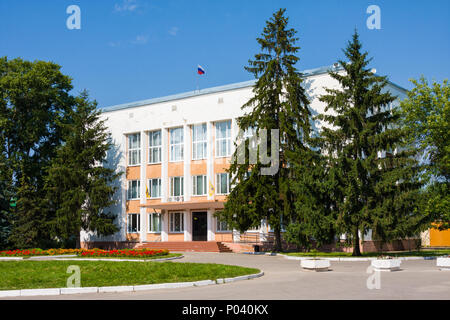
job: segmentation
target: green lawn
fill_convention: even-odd
[[[362,253],[362,257],[376,257],[381,255],[386,256],[400,257],[415,256],[421,256],[425,257],[429,256],[433,256],[450,255],[450,249],[446,250],[434,250],[412,251],[390,252],[370,252]],[[322,257],[352,257],[352,253],[340,252],[287,252],[282,254],[293,256],[307,256],[315,257],[313,256]]]
[[[215,264],[191,263],[157,262],[138,263],[134,262],[80,261],[54,261],[0,261],[0,290],[8,290],[42,288],[53,288],[66,287],[67,280],[72,274],[66,272],[69,265],[76,265],[80,267],[81,275],[81,287],[87,287],[133,285],[193,281],[241,276],[261,272],[257,269],[235,266]]]

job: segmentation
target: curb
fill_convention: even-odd
[[[0,257],[0,260],[8,261],[9,260],[51,260],[55,260],[59,258],[70,257],[76,257],[76,255],[56,255],[52,256],[48,255],[44,255],[42,256],[21,257]]]
[[[9,290],[0,290],[0,297],[38,296],[53,295],[80,294],[78,293],[102,293],[125,292],[134,292],[146,290],[179,288],[203,286],[233,282],[252,279],[260,277],[264,275],[263,270],[259,273],[231,278],[223,278],[215,280],[203,280],[191,282],[166,283],[145,285],[125,286],[92,287],[68,288],[57,288],[35,289]]]
[[[291,256],[280,254],[277,255],[282,256],[286,259],[291,260],[305,260],[315,258],[332,261],[339,261],[343,262],[348,261],[353,262],[357,262],[377,260],[379,258],[375,257],[359,258],[332,257],[315,257],[311,256],[307,257]],[[434,260],[438,257],[434,256],[429,256],[427,257],[399,257],[395,258],[403,261],[412,260]]]

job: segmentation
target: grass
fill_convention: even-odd
[[[193,281],[241,276],[261,272],[258,269],[227,265],[215,264],[191,263],[157,262],[138,263],[125,261],[121,262],[91,261],[54,261],[0,261],[0,290],[34,289],[39,288],[55,288],[66,287],[67,280],[73,273],[67,273],[67,268],[71,265],[76,265],[80,267],[82,287],[118,286],[125,285],[137,285],[161,283]]]
[[[450,255],[450,249],[444,249],[442,250],[434,250],[412,251],[386,252],[363,252],[361,257],[376,257],[382,255],[384,256],[401,257],[419,256],[424,257],[435,256]],[[281,254],[292,256],[321,257],[352,257],[352,253],[342,252],[286,252]]]

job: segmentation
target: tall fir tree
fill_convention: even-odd
[[[75,108],[69,115],[71,122],[67,124],[62,124],[64,131],[64,144],[58,148],[57,155],[52,161],[46,183],[47,201],[46,205],[49,211],[54,211],[55,218],[51,223],[53,234],[67,246],[75,240],[78,248],[80,244],[80,230],[91,231],[99,235],[109,235],[119,230],[114,223],[115,216],[108,212],[108,207],[116,203],[114,196],[117,189],[114,183],[121,173],[116,173],[113,168],[109,168],[104,165],[108,152],[113,148],[109,134],[103,120],[100,119],[101,112],[96,109],[97,103],[89,100],[87,92],[82,92],[80,96],[75,99]]]
[[[237,161],[236,150],[234,160],[230,167],[229,172],[234,186],[227,199],[224,210],[218,213],[219,218],[228,222],[231,227],[238,229],[242,232],[249,228],[259,226],[262,220],[266,220],[275,232],[274,250],[282,250],[281,235],[282,223],[289,221],[293,206],[293,192],[289,181],[292,176],[291,168],[287,164],[293,160],[291,151],[307,150],[304,141],[309,136],[310,124],[309,102],[305,90],[302,86],[302,76],[297,70],[295,66],[299,59],[296,55],[300,48],[294,44],[299,39],[295,37],[296,31],[288,26],[288,19],[285,15],[285,9],[280,9],[268,20],[261,36],[257,40],[262,52],[255,55],[255,60],[249,60],[249,66],[244,68],[255,76],[257,80],[253,91],[253,97],[241,108],[249,112],[238,119],[238,125],[242,131],[254,129],[256,136],[260,136],[260,129],[267,129],[267,145],[271,146],[272,142],[270,133],[272,129],[279,130],[279,141],[273,141],[279,144],[279,159],[276,159],[279,169],[274,175],[265,175],[261,174],[262,163],[260,154],[256,163],[250,163],[248,153],[244,161]],[[273,155],[269,149],[270,158]]]
[[[40,61],[25,61],[19,58],[10,60],[3,56],[0,60],[0,109],[1,135],[3,167],[0,175],[8,189],[8,197],[17,199],[17,207],[3,208],[5,214],[14,225],[8,238],[14,241],[11,245],[18,247],[24,246],[31,247],[43,246],[50,241],[50,236],[47,223],[40,223],[48,218],[40,215],[42,200],[45,196],[44,189],[44,178],[47,173],[45,169],[55,154],[56,147],[61,143],[61,132],[57,124],[74,104],[69,92],[72,88],[71,79],[61,73],[60,66],[50,62]]]
[[[349,62],[340,60],[339,63],[344,70],[342,74],[338,72],[330,72],[331,77],[339,82],[341,89],[326,89],[327,93],[319,99],[326,103],[325,114],[319,115],[318,119],[325,121],[328,126],[323,128],[321,146],[324,153],[327,157],[329,172],[327,181],[333,186],[332,198],[336,204],[336,226],[339,231],[346,234],[353,245],[353,255],[361,255],[360,246],[360,236],[370,229],[374,238],[383,242],[414,235],[422,217],[417,208],[417,200],[420,184],[418,177],[419,164],[415,158],[416,150],[408,144],[406,129],[400,125],[400,114],[398,108],[392,107],[396,98],[386,88],[388,81],[386,77],[376,75],[367,67],[371,60],[367,58],[367,52],[361,53],[362,46],[356,30],[344,53]]]

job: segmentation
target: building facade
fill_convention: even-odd
[[[104,108],[103,116],[110,131],[115,148],[109,152],[106,164],[123,173],[117,195],[117,206],[110,209],[119,216],[117,220],[120,231],[112,236],[100,238],[91,233],[81,232],[82,244],[94,244],[106,242],[160,242],[207,241],[236,242],[245,237],[261,241],[271,232],[270,227],[263,220],[259,229],[251,230],[242,235],[214,217],[216,210],[222,209],[230,190],[230,178],[226,172],[229,167],[234,149],[234,143],[239,131],[236,119],[244,114],[247,110],[240,108],[252,97],[255,80],[244,82]],[[325,105],[317,99],[325,92],[325,88],[338,88],[338,83],[328,75],[328,71],[336,68],[332,66],[303,71],[305,88],[309,97],[313,113],[323,113]],[[401,99],[405,97],[406,91],[390,82],[388,90]],[[320,129],[321,123],[315,123],[314,131]]]

